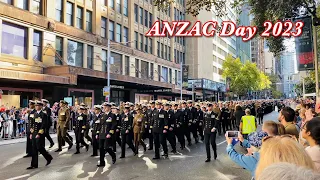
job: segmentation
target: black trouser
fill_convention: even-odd
[[[223,133],[225,134],[227,129],[227,120],[225,119],[221,121]]]
[[[125,157],[126,145],[127,143],[128,145],[132,150],[135,154],[135,148],[133,144],[131,134],[129,133],[123,133],[125,134],[121,134],[121,140],[122,138],[121,145],[121,157]]]
[[[210,133],[205,133],[204,135],[204,139],[206,148],[207,158],[210,159],[211,159],[211,156],[210,143],[214,152],[214,157],[218,156],[217,155],[217,151],[216,138],[216,132],[212,132],[209,134]]]
[[[167,133],[163,134],[164,137],[163,137],[165,141],[168,140],[171,146],[173,151],[176,151],[176,142],[175,135],[173,131],[168,130]]]
[[[92,141],[93,155],[96,156],[98,155],[99,144],[99,140],[97,139],[96,138],[96,134],[92,134]]]
[[[50,135],[50,131],[49,133],[50,129],[50,127],[48,127],[47,129],[46,127],[45,134],[46,139],[50,142],[50,145],[53,145],[54,143]]]
[[[28,155],[32,155],[32,140],[30,138],[30,134],[31,134],[29,130],[26,130],[26,135],[27,139],[26,144],[26,154]],[[26,127],[28,127],[28,123],[26,123]]]
[[[120,130],[119,132],[115,132],[115,135],[113,137],[113,151],[116,152],[116,144],[117,142],[120,147],[121,147]]]
[[[81,133],[81,129],[75,129],[76,146],[77,153],[78,152],[80,151],[80,143],[84,146],[86,146],[87,148],[88,144],[84,141],[84,133]]]
[[[221,124],[222,124],[220,119],[219,121],[218,119],[217,123],[217,127],[219,135],[223,134],[222,133],[222,131]]]
[[[92,142],[92,138],[89,136],[89,133],[90,127],[88,126],[87,125],[84,133],[84,137],[91,143]]]
[[[183,134],[186,138],[189,144],[190,142],[191,144],[190,130],[191,129],[187,126],[185,126],[181,129],[183,130]]]
[[[185,141],[184,137],[183,128],[181,127],[177,127],[174,131],[175,136],[177,137],[178,141],[180,144],[181,148],[184,148],[185,146]]]
[[[148,139],[149,137],[149,149],[153,149],[154,138],[153,135],[153,131],[154,130],[150,129],[149,130],[148,134],[149,133]],[[151,130],[151,133],[150,131]]]
[[[235,130],[237,126],[236,125],[236,121],[235,117],[231,117],[231,122],[233,130],[234,128]]]
[[[263,118],[264,114],[263,113],[259,113],[258,116],[259,124],[262,124],[263,122]]]
[[[201,127],[199,123],[197,123],[197,127],[196,128],[200,136],[202,141],[204,140],[203,130],[203,126],[201,124]]]
[[[113,151],[110,145],[112,145],[107,142],[108,141],[110,140],[107,139],[100,139],[99,142],[100,158],[100,165],[105,165],[105,159],[104,161],[105,156],[105,152],[108,152],[114,161],[116,159],[116,155]]]
[[[195,139],[195,142],[198,142],[197,125],[197,123],[191,123],[191,126],[189,126],[189,129],[192,134],[194,139]]]
[[[40,135],[40,138],[36,138],[36,136],[33,136],[32,139],[32,155],[31,166],[37,168],[38,166],[38,161],[39,151],[47,161],[53,158],[52,157],[47,151],[46,151],[43,143],[45,139],[45,137],[44,135]]]
[[[227,130],[232,130],[232,127],[231,120],[232,119],[228,118],[226,120],[226,126]]]
[[[164,154],[168,154],[168,151],[167,144],[163,135],[164,134],[158,133],[153,133],[155,146],[155,156],[156,158],[160,158],[160,144],[161,142],[164,152]]]

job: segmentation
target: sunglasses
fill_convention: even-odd
[[[262,142],[264,142],[268,140],[268,139],[277,138],[281,138],[279,139],[286,138],[290,138],[296,141],[298,141],[296,137],[292,135],[287,134],[285,135],[272,136],[268,136],[262,139]]]

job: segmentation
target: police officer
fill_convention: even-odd
[[[136,154],[136,153],[135,149],[133,145],[132,138],[130,131],[132,131],[133,117],[129,112],[130,106],[127,106],[126,104],[124,111],[124,112],[121,117],[121,140],[122,138],[121,147],[121,157],[119,158],[125,158],[125,154],[126,148],[125,149],[126,143],[128,144],[129,148],[131,148],[135,156]]]
[[[204,117],[203,112],[200,107],[200,104],[196,104],[196,108],[195,117],[197,123],[196,124],[196,132],[197,130],[201,138],[201,141],[205,140],[204,139],[203,131],[202,126],[203,128],[203,119]]]
[[[116,127],[116,119],[115,115],[111,112],[111,104],[105,102],[102,106],[103,106],[104,112],[102,119],[100,120],[99,129],[98,127],[99,133],[99,135],[97,135],[99,139],[100,159],[100,160],[97,166],[100,167],[104,167],[105,165],[105,151],[109,153],[112,158],[112,163],[114,164],[116,161],[116,154],[113,152],[112,147],[112,135],[114,135],[114,131]]]
[[[210,102],[208,105],[208,111],[205,113],[204,118],[204,122],[203,126],[204,132],[204,139],[206,148],[207,158],[205,162],[210,162],[211,160],[210,143],[214,152],[214,159],[218,158],[217,157],[216,137],[217,131],[216,133],[217,119],[215,119],[219,116],[214,112],[213,111],[212,106],[213,106]]]
[[[52,125],[52,120],[51,116],[52,114],[51,109],[47,106],[49,103],[49,101],[45,99],[42,99],[43,105],[43,112],[47,114],[48,119],[47,123],[48,121],[48,125],[46,129],[45,130],[45,136],[50,143],[50,147],[48,148],[52,148],[54,145],[54,143],[50,135],[50,128]]]
[[[34,117],[31,121],[30,129],[30,133],[31,133],[29,137],[32,141],[32,157],[31,166],[26,169],[33,169],[38,168],[38,161],[39,151],[47,161],[46,166],[50,164],[53,158],[52,157],[45,149],[44,143],[45,139],[45,134],[44,136],[45,129],[47,126],[48,121],[47,123],[48,118],[46,114],[42,112],[43,103],[41,101],[37,101],[36,100],[35,105],[36,112],[34,113]]]
[[[101,111],[101,106],[99,105],[95,105],[94,108],[94,112],[93,121],[94,121],[92,125],[92,141],[93,155],[92,153],[91,157],[98,156],[99,141],[96,137],[97,134],[99,134],[98,127],[100,123],[101,117],[102,119],[103,113]]]
[[[54,152],[58,152],[62,151],[63,141],[67,142],[69,145],[68,149],[71,149],[73,145],[72,141],[67,137],[67,131],[70,119],[70,111],[68,107],[67,106],[68,103],[66,101],[62,100],[60,102],[60,108],[58,112],[58,119],[57,128],[58,146],[59,146],[57,150]]]
[[[115,114],[116,118],[116,128],[115,135],[113,137],[113,151],[116,152],[116,144],[117,142],[120,147],[121,147],[120,128],[121,130],[121,119],[120,108],[115,106],[112,107],[112,112]]]
[[[162,145],[164,153],[163,155],[164,157],[168,157],[168,151],[167,144],[164,138],[164,136],[163,134],[167,133],[168,125],[168,119],[164,110],[161,108],[162,104],[161,102],[157,102],[156,105],[157,106],[156,109],[153,114],[153,132],[155,147],[155,157],[152,159],[160,159],[160,150],[159,152],[160,146],[160,142]]]
[[[28,121],[26,123],[26,133],[27,137],[26,146],[26,156],[25,154],[24,158],[31,157],[32,157],[32,141],[30,138],[31,131],[30,133],[31,125],[32,120],[33,122],[35,111],[36,113],[35,106],[35,101],[29,100],[29,111],[30,111],[28,115]]]
[[[166,113],[166,115],[168,119],[168,125],[167,129],[165,126],[165,130],[168,132],[163,134],[164,138],[164,141],[168,140],[172,148],[172,153],[176,153],[176,141],[174,131],[174,129],[176,125],[174,117],[174,113],[170,108],[170,103],[165,103],[164,105],[164,109]]]
[[[73,154],[79,154],[80,152],[80,143],[85,146],[87,151],[88,151],[89,147],[89,145],[85,143],[84,138],[84,133],[86,129],[87,118],[87,114],[84,113],[84,112],[86,109],[86,107],[80,106],[77,114],[73,124],[74,125],[73,128],[75,133],[76,141],[76,152]]]
[[[150,108],[147,112],[147,119],[148,117],[147,122],[148,128],[147,126],[148,131],[149,145],[149,149],[147,150],[153,150],[153,116],[156,109],[155,108],[155,102],[153,101],[151,101],[150,104],[151,107]]]

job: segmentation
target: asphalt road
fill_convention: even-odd
[[[205,148],[203,143],[195,144],[185,150],[181,151],[177,154],[169,154],[169,159],[153,160],[154,152],[152,151],[143,152],[140,146],[139,156],[133,156],[132,151],[127,148],[126,159],[119,159],[120,155],[120,149],[118,146],[117,155],[117,162],[112,165],[110,156],[106,156],[107,164],[104,168],[98,168],[96,165],[98,161],[98,157],[94,158],[90,157],[92,148],[86,153],[85,149],[81,149],[81,154],[74,155],[75,147],[68,151],[65,147],[61,153],[53,152],[57,149],[57,145],[48,151],[54,158],[52,162],[49,166],[45,167],[46,162],[40,154],[39,159],[39,168],[35,170],[26,170],[30,165],[31,158],[22,158],[25,154],[25,142],[0,146],[0,179],[8,179],[13,180],[17,179],[46,180],[55,180],[94,179],[127,180],[157,180],[161,179],[188,180],[200,179],[229,180],[247,180],[251,178],[250,173],[231,161],[225,151],[226,147],[225,139],[223,136],[219,136],[216,141],[218,146],[218,159],[205,164],[206,157]],[[276,120],[278,115],[277,111],[265,116],[264,120]],[[169,152],[171,148],[169,144]]]

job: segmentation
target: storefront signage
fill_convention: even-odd
[[[308,17],[299,18],[295,21],[303,21],[304,25],[301,36],[295,38],[296,50],[297,61],[298,65],[298,71],[314,70],[314,58],[313,43],[312,24],[312,19],[309,15]]]
[[[138,90],[139,93],[152,93],[167,92],[172,92],[172,89],[157,89],[155,90]]]
[[[110,87],[106,86],[103,88],[103,96],[108,97],[110,96]]]
[[[111,85],[110,88],[115,89],[124,89],[124,86]]]
[[[192,89],[192,83],[194,87],[195,88],[202,88],[202,79],[196,79],[194,80],[188,80],[188,89]]]

